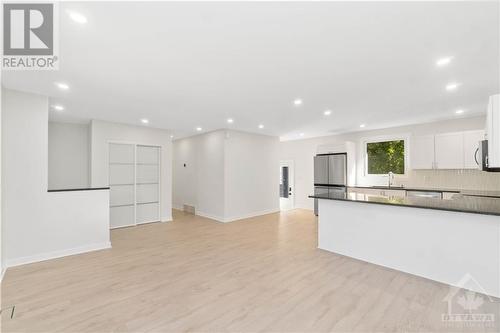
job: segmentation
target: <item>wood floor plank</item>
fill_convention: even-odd
[[[496,314],[494,326],[450,326],[442,321],[441,315],[447,311],[447,304],[443,300],[450,286],[317,249],[317,223],[313,213],[305,210],[293,210],[225,224],[176,211],[173,222],[148,224],[112,231],[112,249],[67,257],[9,269],[2,284],[2,307],[16,305],[16,314],[12,319],[2,314],[2,332],[282,332],[499,332],[500,303],[489,303],[484,310]]]

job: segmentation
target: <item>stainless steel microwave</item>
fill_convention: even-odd
[[[488,140],[483,140],[479,142],[479,146],[475,153],[474,157],[479,169],[483,171],[492,172],[500,172],[500,168],[491,168],[489,167],[488,158]]]

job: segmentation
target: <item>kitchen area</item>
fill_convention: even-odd
[[[479,179],[498,179],[500,169],[500,95],[490,96],[484,130],[473,130],[421,136],[406,136],[394,137],[389,140],[365,140],[361,159],[356,159],[355,143],[331,146],[318,146],[317,154],[314,158],[314,189],[315,213],[318,217],[318,248],[332,252],[456,286],[464,276],[472,276],[478,283],[471,290],[500,298],[500,189],[495,186],[460,186],[462,176],[464,184],[471,185],[465,179],[470,175]],[[430,185],[428,178],[440,174],[440,181]],[[355,182],[361,171],[364,175],[363,183]],[[367,180],[373,179],[373,184],[368,184]]]

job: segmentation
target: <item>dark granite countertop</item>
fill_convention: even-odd
[[[77,191],[84,191],[103,190],[108,190],[111,188],[109,187],[91,187],[87,188],[76,188],[58,189],[50,189],[46,192],[60,192]]]
[[[440,210],[458,212],[480,214],[500,216],[500,198],[468,196],[463,196],[450,200],[437,199],[433,198],[411,197],[385,197],[360,193],[351,193],[333,192],[328,194],[311,195],[310,198],[356,202],[372,204],[377,204],[398,206]]]
[[[386,186],[369,186],[357,185],[348,187],[353,188],[380,189],[383,190],[397,190],[416,191],[443,192],[447,192],[461,194],[465,196],[472,196],[485,197],[500,198],[500,191],[482,190],[475,190],[457,189],[445,188],[421,187],[417,187],[407,186],[409,187],[393,186],[390,187]]]

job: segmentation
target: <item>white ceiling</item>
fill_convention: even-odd
[[[195,128],[200,125],[205,131],[228,127],[247,131],[279,136],[283,139],[297,139],[301,133],[308,137],[358,130],[361,123],[367,124],[364,130],[457,117],[454,112],[458,107],[466,110],[463,117],[484,113],[488,96],[499,92],[499,2],[307,2],[213,2],[145,2],[69,2],[60,4],[60,71],[3,72],[2,82],[6,87],[49,95],[53,104],[60,103],[67,109],[61,113],[51,110],[51,119],[63,121],[98,119],[140,125],[140,118],[149,118],[149,126],[172,130],[176,138],[197,134]],[[65,9],[72,9],[85,15],[89,21],[83,25],[70,20]],[[448,55],[455,57],[449,66],[437,69],[435,60]],[[454,93],[446,92],[445,85],[453,80],[462,84]],[[65,81],[71,86],[67,92],[56,89],[55,81]],[[302,107],[293,107],[294,98],[304,99]],[[322,114],[327,108],[333,111],[328,118]],[[235,120],[230,127],[225,121],[229,116]],[[262,131],[256,127],[261,123],[266,126]]]

